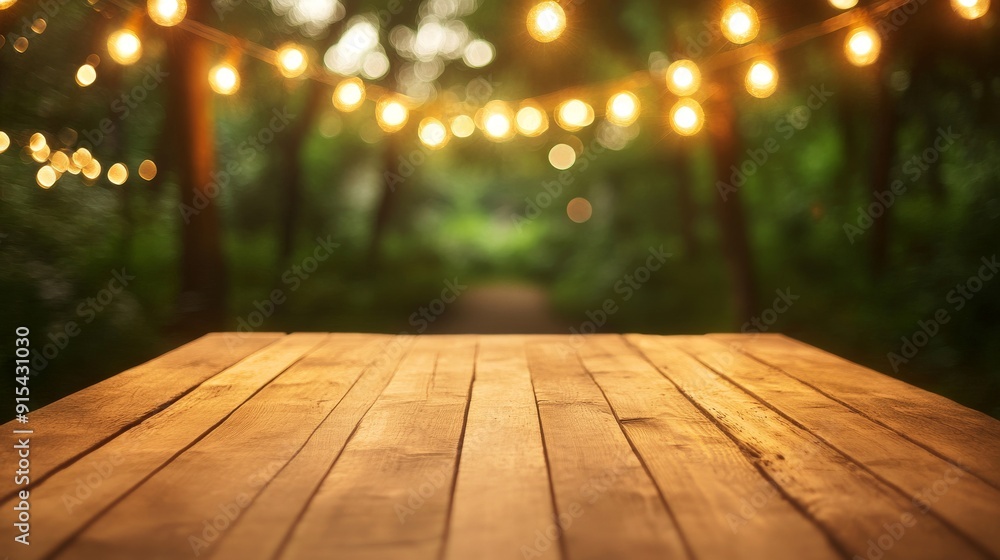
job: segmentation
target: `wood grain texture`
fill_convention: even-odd
[[[202,337],[150,361],[57,401],[31,413],[29,425],[16,424],[12,421],[0,426],[3,433],[10,433],[15,429],[31,428],[35,431],[31,438],[33,446],[46,452],[35,454],[32,460],[32,483],[36,484],[66,463],[87,452],[170,404],[207,379],[284,336],[276,333],[213,333]],[[14,494],[13,478],[4,476],[0,480],[0,500],[6,500]],[[11,465],[16,463],[13,447],[3,446],[0,450],[0,465]],[[45,383],[44,377],[38,377],[31,383]]]
[[[787,373],[850,407],[854,410],[884,425],[970,471],[1000,490],[1000,422],[984,414],[959,405],[955,402],[797,341],[778,335],[709,335]]]
[[[604,393],[630,442],[642,458],[673,512],[697,557],[757,560],[761,558],[798,560],[802,558],[831,559],[840,557],[821,530],[802,515],[754,465],[735,443],[619,335],[602,335],[588,338],[579,350],[584,365]]]
[[[846,556],[870,557],[870,548],[879,547],[879,538],[885,542],[878,557],[888,559],[982,558],[986,557],[964,537],[943,524],[937,517],[920,514],[919,508],[904,495],[883,483],[849,459],[810,433],[796,426],[755,398],[722,378],[682,350],[682,342],[671,338],[628,335],[629,339],[688,397],[725,430],[730,437],[757,458],[757,464],[781,489],[783,493],[825,529]]]

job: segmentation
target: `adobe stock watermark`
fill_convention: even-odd
[[[899,372],[899,365],[904,365],[917,356],[920,350],[929,344],[930,340],[940,333],[944,325],[951,321],[952,313],[961,311],[997,274],[1000,269],[1000,264],[995,254],[988,259],[984,256],[980,259],[981,265],[976,272],[964,281],[955,285],[945,296],[946,303],[951,304],[951,309],[943,306],[936,310],[929,319],[917,320],[917,329],[910,335],[901,337],[901,346],[897,351],[889,352],[886,356],[894,372]]]
[[[564,194],[565,190],[574,184],[579,175],[586,172],[597,158],[607,150],[594,138],[586,148],[571,169],[560,172],[556,180],[543,182],[541,191],[524,199],[525,203],[524,211],[510,214],[510,220],[520,233],[524,226],[537,219],[547,209]]]
[[[766,309],[758,316],[753,317],[741,326],[741,333],[765,333],[774,325],[780,316],[788,311],[800,297],[792,293],[790,286],[783,291],[779,289],[775,290],[776,297],[773,302],[772,306]]]
[[[240,174],[248,161],[254,159],[266,149],[275,140],[277,133],[283,131],[296,116],[285,107],[281,109],[273,109],[271,118],[266,126],[261,128],[256,134],[249,136],[236,147],[240,157],[228,161],[223,168],[213,172],[211,176],[212,180],[201,189],[196,191],[191,205],[181,202],[178,207],[185,224],[189,224],[191,219],[209,206],[210,202],[221,194],[222,190],[228,186],[233,176]]]
[[[770,161],[772,156],[780,151],[783,142],[791,140],[798,132],[806,127],[810,121],[813,113],[822,109],[835,94],[827,89],[824,83],[819,86],[811,86],[809,95],[805,104],[794,108],[776,121],[774,127],[774,132],[756,148],[746,149],[747,158],[740,163],[729,168],[731,172],[728,183],[721,180],[716,181],[716,189],[723,201],[727,201],[729,196],[744,186],[749,178],[753,176]]]
[[[125,462],[123,455],[119,452],[116,452],[106,459],[98,460],[88,460],[92,471],[76,479],[76,485],[71,493],[67,492],[62,495],[62,500],[67,513],[72,513],[75,508],[81,505],[113,474],[116,468]]]
[[[896,203],[898,199],[906,193],[908,189],[907,183],[900,179],[894,179],[890,185],[889,189],[882,191],[872,191],[876,199],[866,207],[858,207],[855,223],[845,222],[842,227],[849,242],[853,245],[857,238],[861,236]],[[948,151],[961,136],[949,129],[939,128],[936,136],[931,145],[924,149],[921,153],[910,158],[902,165],[901,170],[906,176],[909,184],[913,184],[917,181],[940,160],[942,154]]]

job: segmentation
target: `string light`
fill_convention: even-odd
[[[740,2],[735,2],[726,7],[721,20],[721,27],[723,35],[730,41],[737,44],[744,44],[754,39],[759,31],[759,19],[756,10],[748,4]]]
[[[670,123],[673,130],[684,136],[690,136],[695,134],[700,131],[704,123],[704,112],[700,104],[690,98],[682,98],[673,106],[670,112]]]
[[[76,74],[75,79],[77,84],[82,87],[87,87],[94,83],[97,76],[95,67],[90,64],[85,64],[80,66]]]
[[[4,132],[0,131],[0,153],[4,153],[8,149],[10,145],[10,139],[8,135]]]
[[[701,74],[699,68],[693,61],[687,60],[677,60],[668,67],[666,75],[668,89],[674,94],[681,97],[691,95],[697,91],[701,84]]]
[[[608,121],[619,126],[628,126],[634,123],[638,119],[640,108],[640,102],[636,95],[629,91],[623,91],[612,96],[608,102],[606,116]]]
[[[41,163],[47,161],[51,153],[51,149],[47,145],[43,145],[39,150],[32,152],[31,156],[36,162]]]
[[[36,181],[39,186],[46,189],[51,188],[55,183],[58,178],[58,175],[55,169],[49,165],[42,166],[36,174]]]
[[[157,167],[153,161],[147,159],[141,162],[138,169],[138,174],[143,180],[150,181],[157,175]]]
[[[515,129],[512,122],[513,118],[512,112],[505,102],[499,101],[491,101],[483,108],[477,117],[481,124],[484,134],[490,139],[496,141],[505,141],[514,137],[515,133]]]
[[[439,149],[445,146],[450,139],[448,130],[442,122],[435,118],[430,117],[422,120],[418,127],[418,136],[421,142],[427,147],[433,150]]]
[[[764,61],[758,61],[752,64],[746,76],[745,85],[748,92],[755,97],[761,98],[765,98],[773,94],[777,90],[778,76],[777,71],[773,65]]]
[[[121,163],[114,163],[109,169],[107,175],[108,179],[112,184],[121,185],[125,183],[128,177],[128,171],[126,166]]]
[[[74,152],[71,158],[74,164],[82,169],[86,168],[93,160],[91,152],[85,148],[80,148],[75,152]]]
[[[0,10],[4,10],[9,8],[15,4],[17,0],[0,0]]]
[[[287,78],[295,78],[301,76],[306,70],[308,66],[308,57],[306,51],[301,47],[293,43],[286,43],[278,48],[276,55],[276,59],[279,70],[282,75]]]
[[[829,0],[830,4],[835,8],[845,10],[852,8],[858,4],[858,0]]]
[[[566,30],[566,15],[564,9],[555,1],[545,1],[534,6],[529,12],[527,18],[527,27],[530,35],[538,42],[547,43],[555,40]]]
[[[93,180],[97,179],[101,174],[102,169],[100,164],[98,160],[92,159],[87,165],[83,166],[82,171],[83,175],[88,179]]]
[[[223,95],[232,95],[240,88],[240,76],[238,71],[233,65],[226,63],[220,63],[211,69],[209,75],[209,83],[211,88],[217,93]]]
[[[381,100],[377,103],[376,113],[379,126],[386,132],[394,132],[403,128],[408,120],[409,116],[409,111],[404,105],[394,98],[388,97]]]
[[[107,46],[109,54],[114,61],[123,65],[130,65],[136,62],[141,58],[142,52],[142,45],[137,35],[132,31],[128,29],[121,29],[111,34],[108,39]]]
[[[151,20],[155,23],[162,26],[168,27],[176,25],[183,21],[187,11],[187,4],[186,0],[148,0],[147,5],[147,12]]]
[[[36,132],[29,138],[29,142],[28,146],[31,151],[36,152],[43,150],[47,145],[47,141],[44,135],[40,132]]]
[[[990,0],[951,0],[951,4],[954,11],[963,18],[971,20],[979,18],[988,12],[990,5]]]
[[[451,120],[451,131],[453,135],[459,138],[466,138],[472,135],[476,129],[474,120],[469,115],[460,115]]]
[[[579,99],[572,99],[560,105],[556,110],[556,120],[560,127],[568,131],[576,131],[592,124],[594,117],[593,107]]]
[[[366,97],[366,92],[364,83],[358,78],[352,77],[341,81],[335,88],[333,96],[333,103],[336,108],[343,112],[351,112],[361,107]]]
[[[869,65],[875,62],[879,57],[881,46],[881,40],[876,30],[868,26],[864,26],[853,30],[848,34],[845,43],[845,53],[849,62],[854,65],[860,67]]]
[[[516,126],[519,133],[527,137],[537,137],[548,129],[548,120],[546,114],[537,106],[529,102],[525,102],[516,114],[515,121]]]
[[[70,159],[63,151],[57,151],[52,154],[50,158],[50,164],[54,170],[60,173],[66,172],[70,165]]]

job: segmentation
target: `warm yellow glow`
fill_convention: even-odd
[[[147,181],[151,181],[156,176],[157,172],[157,167],[153,161],[147,159],[140,163],[138,170],[138,173],[141,178]]]
[[[628,126],[634,123],[638,118],[640,110],[640,102],[636,95],[628,91],[623,91],[612,96],[608,102],[606,116],[607,120],[613,124],[621,126]]]
[[[72,156],[72,160],[74,164],[82,169],[87,167],[93,159],[91,152],[85,148],[79,148]]]
[[[4,153],[8,149],[10,145],[10,139],[8,135],[4,132],[0,131],[0,153]]]
[[[845,42],[845,54],[849,62],[856,66],[866,66],[875,62],[879,57],[881,46],[881,40],[877,31],[871,27],[865,26],[853,30],[849,33]]]
[[[47,161],[51,153],[51,150],[48,145],[44,145],[38,150],[31,153],[32,159],[39,163],[43,163]]]
[[[952,7],[957,14],[963,18],[970,20],[980,18],[988,12],[990,5],[990,0],[951,0]]]
[[[19,53],[24,53],[27,49],[29,45],[29,42],[27,38],[22,36],[18,38],[14,41],[13,46],[14,50]]]
[[[555,41],[566,29],[566,15],[564,9],[555,1],[545,1],[534,6],[529,12],[527,18],[527,27],[530,35],[537,41],[545,43]]]
[[[308,66],[308,57],[306,51],[301,47],[293,43],[286,43],[277,49],[276,59],[279,70],[284,77],[289,78],[294,78],[302,75],[306,70]]]
[[[211,88],[217,93],[223,95],[232,95],[240,88],[240,75],[235,67],[227,63],[220,63],[211,69],[209,76],[209,83]]]
[[[83,166],[82,171],[83,175],[88,179],[92,180],[96,179],[100,176],[102,168],[98,160],[92,159],[87,165]]]
[[[778,79],[778,75],[777,71],[773,65],[764,61],[758,61],[753,63],[746,76],[745,85],[748,92],[752,95],[759,98],[765,98],[773,94],[777,87]]]
[[[41,132],[36,132],[30,137],[28,146],[33,152],[37,152],[42,150],[47,146],[47,142],[45,137]]]
[[[82,87],[86,87],[94,83],[97,76],[95,67],[90,64],[85,64],[80,66],[75,77],[77,84]]]
[[[694,62],[689,60],[677,60],[668,67],[666,76],[668,89],[674,94],[678,96],[687,96],[691,95],[697,91],[701,84],[701,75],[700,70]]]
[[[126,29],[121,29],[111,34],[108,39],[107,46],[109,54],[113,60],[122,65],[129,65],[134,63],[140,59],[142,54],[142,46],[138,37],[133,31]]]
[[[858,0],[829,0],[829,3],[835,8],[839,9],[844,10],[852,8],[858,4]]]
[[[148,0],[147,5],[147,11],[151,20],[155,23],[162,26],[173,26],[183,21],[187,11],[187,4],[186,0]]]
[[[759,19],[755,9],[746,3],[736,2],[729,5],[725,10],[721,19],[722,34],[730,41],[737,44],[744,44],[754,39],[759,31]]]
[[[548,158],[550,163],[555,169],[562,170],[570,169],[575,163],[577,158],[577,154],[575,149],[567,144],[560,143],[552,147],[549,153]]]
[[[0,10],[4,10],[12,6],[16,3],[17,0],[0,0]]]
[[[465,138],[471,136],[475,130],[475,122],[469,115],[460,115],[451,120],[451,131],[454,136],[461,138]]]
[[[515,122],[518,132],[523,135],[529,137],[536,137],[543,133],[548,127],[548,120],[546,114],[538,107],[532,104],[525,104],[518,111],[515,118]]]
[[[51,154],[50,160],[50,164],[54,170],[60,173],[66,172],[70,165],[70,159],[64,152],[58,151]]]
[[[560,105],[556,111],[556,119],[558,124],[567,131],[575,131],[590,125],[594,119],[594,112],[592,107],[588,104],[578,99],[572,99]]]
[[[447,127],[438,119],[429,117],[422,120],[418,127],[418,136],[421,142],[427,147],[431,149],[438,149],[444,147],[450,139],[449,133]]]
[[[108,179],[112,184],[121,185],[125,183],[128,177],[128,171],[126,166],[121,163],[114,163],[109,169],[107,175]]]
[[[364,102],[366,95],[365,84],[358,78],[348,78],[338,84],[334,90],[333,99],[334,106],[339,110],[345,112],[350,112],[359,108]]]
[[[673,106],[670,112],[670,123],[672,128],[678,133],[685,136],[689,136],[695,134],[700,131],[704,123],[704,113],[702,107],[694,100],[690,98],[682,98]]]
[[[569,201],[567,205],[567,215],[572,222],[579,223],[585,223],[592,217],[593,209],[591,204],[586,198],[578,197]]]
[[[396,100],[391,98],[386,98],[379,101],[377,105],[376,113],[379,126],[387,132],[394,132],[402,129],[405,125],[409,117],[409,111],[403,104]]]
[[[36,175],[36,181],[39,186],[46,189],[52,187],[58,178],[57,170],[47,164],[39,169]]]
[[[484,133],[490,139],[496,141],[505,141],[511,139],[515,134],[515,130],[513,122],[514,116],[507,104],[501,101],[490,101],[477,116]]]

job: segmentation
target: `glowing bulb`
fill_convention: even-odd
[[[147,12],[151,20],[156,24],[167,27],[176,25],[184,20],[187,10],[187,4],[186,0],[148,0],[147,5]]]
[[[409,117],[409,111],[404,105],[395,99],[387,98],[379,101],[376,110],[378,123],[381,128],[387,132],[394,132],[402,129],[405,125]]]
[[[610,123],[620,126],[628,126],[635,122],[638,118],[640,109],[640,103],[637,97],[631,92],[625,91],[614,95],[608,102],[606,117]]]
[[[990,0],[951,0],[952,9],[961,17],[970,20],[979,18],[986,14],[990,6]]]
[[[308,66],[308,56],[303,48],[293,43],[288,43],[278,48],[276,58],[279,70],[284,77],[289,78],[294,78],[302,75],[306,70]]]
[[[545,1],[534,6],[529,12],[527,18],[527,27],[530,35],[537,41],[547,43],[555,40],[566,30],[566,15],[564,9],[555,1]]]
[[[745,85],[748,92],[752,95],[759,98],[765,98],[774,93],[777,87],[778,77],[777,71],[773,65],[767,62],[759,61],[752,65],[746,76]]]
[[[730,41],[737,44],[744,44],[755,38],[759,31],[759,19],[755,9],[749,5],[741,2],[736,2],[726,7],[721,20],[723,35]]]
[[[36,183],[43,188],[47,189],[53,186],[58,178],[57,170],[47,164],[39,169],[36,175]]]
[[[693,62],[689,60],[678,60],[671,64],[667,70],[667,85],[669,90],[677,96],[688,96],[696,92],[699,88],[701,84],[701,74],[697,65]]]
[[[875,62],[879,57],[881,46],[881,40],[876,30],[870,27],[866,26],[857,28],[849,33],[845,42],[845,54],[849,62],[854,65],[859,67],[869,65]]]
[[[670,112],[670,123],[672,128],[679,134],[686,136],[690,136],[697,133],[702,127],[704,123],[704,113],[702,107],[697,102],[690,98],[682,98],[673,106]]]
[[[451,120],[451,130],[453,135],[460,138],[465,138],[471,136],[475,130],[475,122],[469,115],[460,115]]]
[[[45,137],[41,132],[36,132],[30,137],[28,146],[31,151],[36,152],[41,151],[48,145]]]
[[[0,0],[0,10],[4,10],[8,8],[9,8],[15,4],[17,0]]]
[[[80,66],[76,74],[75,79],[77,84],[82,87],[86,87],[94,83],[97,76],[95,67],[90,64],[85,64]]]
[[[536,137],[543,133],[548,127],[548,120],[545,113],[536,106],[532,105],[523,105],[516,114],[515,119],[516,127],[519,133],[527,137]]]
[[[852,8],[858,4],[858,0],[829,0],[829,3],[835,8],[839,9],[844,10]]]
[[[515,134],[515,130],[513,122],[514,116],[508,106],[503,101],[492,101],[487,103],[477,116],[480,122],[485,135],[490,139],[496,141],[505,141],[511,139]]]
[[[125,183],[128,177],[128,171],[126,166],[121,163],[114,163],[109,169],[107,175],[108,179],[112,184],[121,185]]]
[[[554,146],[550,151],[548,156],[549,162],[556,170],[568,170],[575,164],[577,157],[576,149],[566,144],[561,143]]]
[[[209,76],[209,83],[211,88],[217,93],[223,95],[230,95],[235,93],[240,87],[240,75],[235,67],[227,63],[220,63],[211,69]]]
[[[136,62],[141,58],[142,52],[142,46],[138,37],[133,31],[126,29],[121,29],[111,34],[108,39],[107,45],[108,51],[112,59],[118,63],[124,65],[130,65]]]
[[[147,181],[151,181],[156,176],[157,172],[157,167],[153,161],[147,159],[142,162],[139,166],[138,171],[139,176],[143,179]]]
[[[359,108],[364,102],[366,95],[365,84],[358,78],[349,78],[339,82],[334,91],[333,98],[333,103],[336,108],[343,112],[350,112]]]
[[[566,130],[573,131],[581,129],[592,124],[594,117],[594,112],[591,106],[584,102],[578,99],[572,99],[558,106],[556,113],[556,119],[559,125]]]
[[[101,166],[98,160],[92,159],[89,163],[82,168],[82,172],[85,177],[92,180],[96,179],[100,176],[101,172]]]
[[[74,164],[82,169],[89,165],[93,158],[91,152],[85,148],[79,148],[72,156],[72,160]]]
[[[54,170],[59,173],[63,173],[67,171],[70,165],[70,159],[64,152],[59,151],[52,153],[50,159],[50,164]]]
[[[4,132],[0,131],[0,153],[4,153],[8,149],[10,145],[10,139],[8,135]]]
[[[427,147],[431,149],[438,149],[444,147],[449,141],[449,133],[447,127],[439,120],[435,118],[425,118],[420,123],[418,127],[418,136],[421,142]]]

